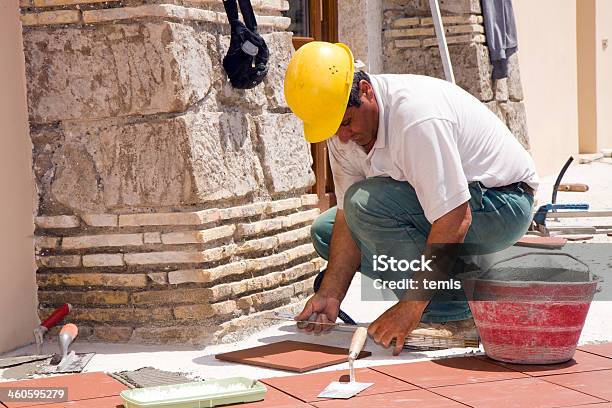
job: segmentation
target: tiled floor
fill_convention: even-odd
[[[349,400],[320,399],[316,396],[331,381],[345,380],[348,373],[344,371],[335,371],[261,380],[268,385],[265,401],[235,406],[242,408],[332,408],[381,406],[387,408],[414,407],[446,408],[461,407],[492,407],[496,408],[517,407],[563,407],[578,406],[586,408],[612,408],[612,344],[582,346],[571,362],[552,366],[535,366],[504,364],[482,357],[467,357],[357,369],[357,380],[363,382],[375,382],[373,386]],[[119,394],[126,387],[102,373],[82,374],[0,384],[0,387],[15,386],[24,387],[69,386],[69,402],[50,404],[19,404],[4,402],[0,407],[71,408],[123,408]]]
[[[305,374],[300,376],[298,382],[294,376],[286,377],[279,377],[263,380],[264,383],[290,394],[306,402],[326,401],[326,398],[318,398],[317,396],[331,381],[339,381],[344,382],[348,381],[348,370],[342,371],[334,371],[312,374]],[[384,394],[401,391],[418,390],[417,386],[408,383],[373,370],[366,368],[355,370],[356,381],[366,383],[375,383],[359,394],[363,396],[378,394]]]

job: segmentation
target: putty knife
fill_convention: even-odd
[[[347,399],[352,397],[362,391],[373,385],[373,383],[364,383],[356,382],[355,376],[354,363],[355,360],[363,348],[364,345],[367,338],[367,329],[363,327],[358,327],[353,335],[349,349],[348,362],[349,362],[350,378],[349,382],[345,383],[336,381],[330,383],[317,397],[326,398]]]

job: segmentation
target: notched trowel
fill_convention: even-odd
[[[367,338],[367,329],[364,327],[358,327],[353,335],[349,349],[348,359],[350,374],[350,378],[349,382],[343,382],[335,381],[330,383],[317,397],[326,398],[347,399],[352,397],[362,391],[373,385],[373,383],[361,383],[356,381],[355,377],[354,362],[361,351]]]
[[[56,354],[52,357],[49,365],[43,367],[37,372],[40,374],[63,373],[72,373],[81,372],[93,356],[95,353],[77,354],[73,351],[68,352],[69,347],[78,335],[78,327],[73,324],[66,324],[61,330],[59,334],[59,341],[61,352],[61,360],[60,355]]]

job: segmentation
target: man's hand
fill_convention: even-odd
[[[307,302],[302,312],[293,319],[300,321],[304,321],[311,320],[313,323],[309,324],[304,327],[299,326],[297,327],[303,328],[307,331],[314,331],[319,334],[322,330],[329,331],[333,326],[327,324],[323,325],[314,323],[334,323],[339,313],[340,305],[340,300],[334,297],[318,292],[313,295]]]
[[[428,303],[427,301],[400,301],[385,312],[369,326],[368,333],[376,343],[380,344],[387,349],[395,338],[395,343],[393,355],[399,355],[403,349],[405,339],[418,325],[425,309]]]

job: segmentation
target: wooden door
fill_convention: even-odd
[[[288,29],[294,33],[293,43],[295,50],[309,42],[316,40],[334,42],[338,41],[338,14],[337,0],[289,0],[289,10],[283,13],[292,19],[292,24]],[[316,178],[316,182],[311,191],[319,196],[319,206],[323,211],[336,204],[333,180],[328,155],[326,142],[310,144],[313,158],[313,168]]]

